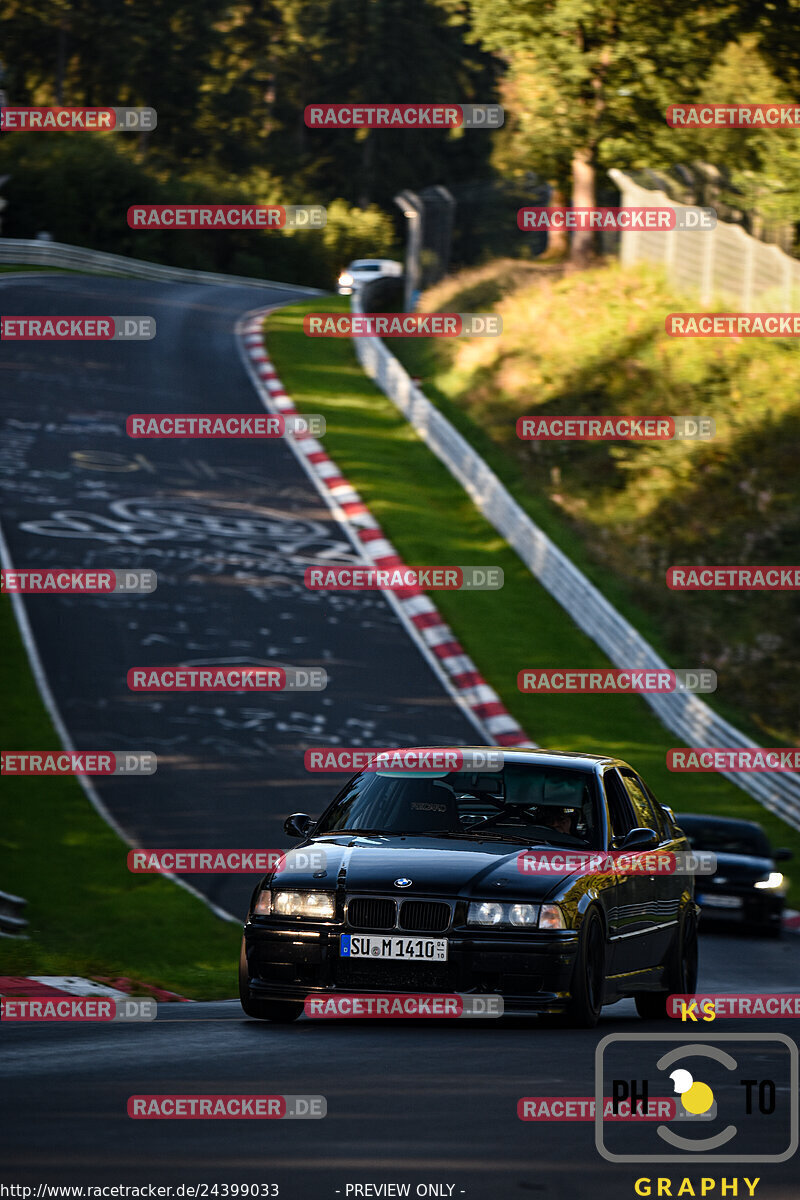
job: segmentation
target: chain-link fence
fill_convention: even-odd
[[[800,303],[800,263],[775,246],[764,243],[746,233],[740,226],[718,222],[712,231],[626,231],[621,234],[620,259],[623,266],[645,261],[664,266],[671,281],[679,287],[699,293],[700,304],[709,305],[716,303],[726,305],[733,311],[792,312]],[[608,173],[619,189],[623,206],[680,207],[662,191],[643,188],[621,170],[613,169]]]

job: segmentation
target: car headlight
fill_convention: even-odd
[[[273,891],[271,901],[271,914],[282,916],[327,919],[332,919],[335,914],[334,895],[328,892],[282,891]],[[260,911],[257,903],[256,912]]]
[[[269,889],[265,889],[260,892],[254,907],[254,914],[269,916],[272,909],[272,894]]]
[[[755,882],[755,887],[761,889],[768,889],[772,890],[780,888],[784,882],[784,877],[782,873],[778,872],[770,872],[768,878]]]
[[[560,907],[555,904],[542,904],[539,919],[539,927],[543,929],[565,929],[566,925],[563,913]]]
[[[526,903],[505,904],[493,901],[478,901],[470,903],[467,916],[467,925],[491,926],[508,925],[516,927],[536,927],[539,913],[539,905]]]
[[[467,923],[478,925],[495,925],[502,922],[504,914],[504,906],[496,902],[484,901],[470,903],[468,911]]]
[[[350,286],[354,283],[352,275],[347,272],[342,272],[339,277],[338,283],[343,286]]]
[[[509,920],[512,925],[526,927],[536,926],[539,915],[539,906],[534,904],[518,903],[510,906],[509,913]]]

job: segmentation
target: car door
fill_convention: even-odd
[[[650,888],[641,875],[617,873],[614,915],[610,922],[611,958],[611,974],[618,976],[648,967],[646,943],[650,921]],[[612,850],[619,846],[630,831],[641,823],[635,811],[627,790],[616,768],[607,768],[602,777],[609,813],[609,845]]]
[[[644,937],[648,960],[653,964],[662,962],[675,932],[681,898],[687,885],[687,877],[671,873],[656,873],[640,877],[643,884],[643,901],[647,906],[647,932]],[[675,851],[676,843],[671,829],[658,803],[651,795],[640,777],[630,767],[619,767],[619,773],[635,813],[637,825],[653,829],[658,837],[657,851]]]

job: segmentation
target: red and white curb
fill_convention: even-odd
[[[535,745],[508,712],[497,694],[486,682],[432,602],[421,589],[407,589],[415,594],[403,598],[390,590],[384,593],[429,663],[486,742],[502,746]],[[403,568],[405,564],[365,504],[317,439],[307,434],[287,436],[288,442],[318,490],[366,563],[381,568]],[[296,414],[297,410],[286,392],[264,347],[262,324],[271,309],[249,312],[237,325],[240,351],[249,375],[266,409],[278,415]]]
[[[178,994],[147,984],[136,984],[125,977],[112,981],[118,986],[112,986],[107,983],[74,976],[49,976],[27,977],[0,976],[0,998],[53,999],[60,997],[77,996],[92,998],[106,997],[116,999],[125,999],[135,990],[159,1001],[188,1001]]]

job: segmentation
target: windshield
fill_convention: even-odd
[[[686,834],[693,848],[716,853],[735,854],[768,858],[772,856],[771,848],[765,834],[761,829],[738,825],[717,824],[694,819],[687,816],[677,818],[679,824]]]
[[[600,848],[602,831],[593,773],[543,765],[509,764],[501,772],[454,772],[434,778],[408,774],[393,777],[368,770],[352,779],[317,824],[314,834],[349,832],[495,838],[527,844],[543,842],[557,845]]]

